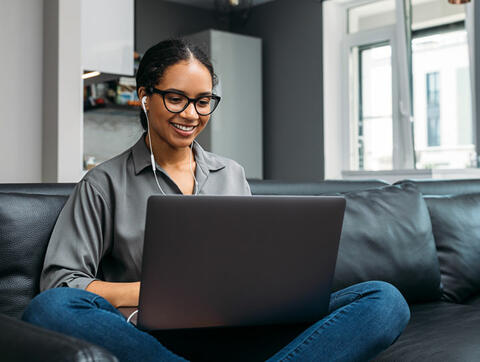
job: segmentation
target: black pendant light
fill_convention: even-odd
[[[215,0],[215,2],[214,2],[216,10],[221,12],[228,13],[236,11],[243,11],[248,10],[251,8],[252,4],[252,0]]]

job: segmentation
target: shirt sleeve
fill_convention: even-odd
[[[52,233],[47,250],[43,269],[40,280],[40,291],[57,287],[69,287],[85,289],[92,281],[96,280],[100,261],[111,243],[112,216],[110,208],[105,199],[95,187],[84,179],[78,183],[61,212]]]
[[[243,191],[245,196],[251,196],[251,190],[248,182],[246,178],[245,172],[243,167],[241,167],[241,170],[243,179],[244,187],[243,185],[244,190]]]

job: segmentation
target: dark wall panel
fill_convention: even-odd
[[[180,4],[166,2],[161,0],[137,0],[135,3],[135,50],[141,53],[145,52],[149,47],[164,39],[186,35],[213,28],[217,28],[217,20],[214,11]]]
[[[237,19],[231,19],[232,31],[263,38],[264,116],[264,178],[290,180],[319,180],[324,178],[323,106],[322,43],[322,2],[311,0],[277,0],[254,8],[246,24]]]

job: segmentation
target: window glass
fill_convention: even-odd
[[[475,158],[475,152],[473,142],[471,104],[471,88],[469,72],[469,57],[466,31],[461,29],[456,31],[442,31],[428,35],[414,37],[412,44],[414,121],[414,137],[416,154],[417,168],[421,169],[430,168],[463,168],[472,166]]]
[[[355,47],[358,57],[359,80],[357,84],[358,100],[357,124],[355,128],[358,148],[357,153],[357,165],[359,170],[385,170],[392,169],[392,151],[393,147],[392,118],[392,69],[391,64],[392,50],[390,44],[377,44],[368,46]]]

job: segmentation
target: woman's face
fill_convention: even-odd
[[[150,128],[161,140],[173,148],[179,148],[188,147],[198,135],[205,127],[210,117],[209,115],[205,116],[199,115],[196,110],[192,101],[187,108],[180,113],[171,113],[165,106],[162,95],[154,93],[149,98],[147,103]],[[207,68],[197,60],[193,59],[188,61],[182,61],[168,67],[164,72],[161,80],[157,83],[156,88],[163,91],[171,91],[183,94],[190,98],[195,98],[206,95],[212,95],[212,78]]]

